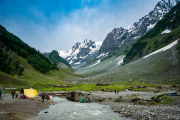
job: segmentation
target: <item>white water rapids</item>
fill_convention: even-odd
[[[113,112],[109,107],[105,105],[101,105],[96,103],[86,103],[72,102],[62,98],[55,97],[50,99],[58,103],[54,105],[52,105],[47,109],[40,111],[41,112],[37,114],[39,115],[34,119],[37,120],[127,120],[127,118],[123,117],[118,113]]]

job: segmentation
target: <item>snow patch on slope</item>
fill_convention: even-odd
[[[108,55],[109,51],[108,53],[104,53],[100,54],[97,58],[109,56]]]
[[[111,61],[108,63],[117,62],[117,66],[116,67],[122,64],[123,64],[123,60],[125,59],[126,55],[122,55],[120,56],[116,59],[112,61]]]
[[[64,51],[60,50],[59,52],[58,50],[59,56],[62,56],[60,57],[65,58],[71,54],[72,50]]]
[[[101,62],[101,59],[99,60],[94,64],[90,66],[86,67],[86,69],[94,66]]]
[[[126,55],[122,55],[118,57],[118,59],[117,66],[116,67],[120,65],[123,64],[123,60],[125,59]]]
[[[157,24],[155,23],[156,24],[151,24],[148,26],[147,27],[147,31],[151,30],[153,28],[155,28],[153,27]]]
[[[178,40],[177,40],[172,43],[154,52],[148,55],[143,57],[144,58],[146,58],[154,54],[156,54],[160,52],[162,52],[169,49],[175,45],[176,45]]]
[[[168,30],[164,30],[161,34],[170,33],[171,31],[167,29]]]
[[[99,50],[102,44],[102,40],[101,42],[95,42],[96,46],[96,48],[94,48],[90,47],[91,51],[90,50],[89,54],[93,54],[95,52]]]

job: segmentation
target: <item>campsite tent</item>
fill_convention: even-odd
[[[88,98],[84,97],[80,100],[80,103],[84,102],[84,101]]]
[[[26,95],[28,97],[36,97],[38,94],[36,90],[34,89],[24,89],[24,95]]]

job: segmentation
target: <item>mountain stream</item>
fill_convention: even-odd
[[[37,114],[39,115],[34,119],[37,120],[84,120],[82,119],[91,120],[128,120],[127,118],[122,116],[118,113],[113,112],[109,107],[105,105],[101,105],[96,103],[86,103],[72,102],[67,100],[63,98],[53,97],[51,97],[51,101],[52,99],[55,103],[56,102],[58,103],[54,105],[52,105],[47,109],[40,111],[41,112]]]

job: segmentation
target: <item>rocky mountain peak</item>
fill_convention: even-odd
[[[72,51],[76,51],[79,47],[81,44],[80,42],[76,42],[74,46],[72,47]]]
[[[75,44],[72,48],[72,50],[66,51],[61,51],[63,50],[58,51],[60,56],[61,56],[67,60],[72,66],[74,66],[81,63],[85,63],[93,57],[94,57],[94,55],[98,54],[98,51],[102,43],[103,42],[96,42],[90,39],[86,39],[82,42],[84,43],[76,42]]]
[[[154,27],[159,20],[161,20],[164,15],[169,12],[172,7],[176,5],[179,1],[180,0],[160,0],[162,1],[158,2],[153,11],[149,12],[150,13],[146,15],[133,24],[132,26],[128,28],[124,28],[120,27],[121,28],[115,28],[108,34],[103,42],[103,43],[99,51],[99,54],[104,53],[106,53],[110,51],[120,47],[121,47],[123,43],[124,45],[125,46],[130,43],[131,44],[135,42],[139,38]]]

